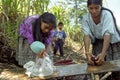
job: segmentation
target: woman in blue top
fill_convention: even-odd
[[[120,59],[120,37],[118,29],[117,29],[115,20],[113,15],[111,11],[102,7],[102,0],[88,0],[87,3],[88,11],[89,11],[84,17],[83,15],[82,24],[82,30],[84,33],[84,37],[85,53],[89,64],[94,65],[102,65],[105,59],[106,60],[111,60]],[[92,43],[92,52],[90,52],[90,43]],[[118,79],[119,78],[115,79],[118,80]],[[93,59],[94,56],[94,61]]]

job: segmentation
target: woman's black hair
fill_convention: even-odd
[[[102,0],[88,0],[87,2],[87,6],[92,5],[90,4],[95,4],[103,6],[102,5]]]
[[[44,40],[48,37],[49,37],[50,34],[51,36],[50,32],[46,33],[42,33],[41,26],[40,28],[41,24],[41,20],[46,23],[48,24],[52,24],[52,27],[55,28],[56,28],[56,17],[51,13],[46,12],[41,15],[40,16],[33,24],[33,37],[34,41],[40,41],[44,43],[45,43],[46,40]]]
[[[106,10],[110,12],[113,18],[114,24],[116,29],[120,36],[120,32],[117,26],[116,20],[114,15],[112,11],[109,9],[102,7],[102,10]]]

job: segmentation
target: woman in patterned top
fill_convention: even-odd
[[[46,48],[46,50],[49,54],[50,53],[51,41],[52,38],[54,34],[53,29],[57,28],[56,27],[56,18],[53,14],[46,12],[44,13],[43,14],[39,16],[39,15],[30,16],[24,19],[24,21],[20,24],[19,31],[19,36],[18,47],[16,55],[16,60],[17,60],[19,65],[23,66],[26,62],[31,61],[29,60],[35,61],[35,59],[36,55],[32,52],[30,48],[30,44],[34,42],[35,41],[40,41],[45,44]]]
[[[87,3],[88,11],[89,11],[84,17],[83,15],[82,24],[82,30],[84,33],[84,41],[86,58],[87,58],[89,64],[94,65],[102,65],[105,59],[106,60],[113,60],[120,59],[120,36],[119,32],[117,28],[115,19],[111,11],[102,7],[102,0],[88,0]],[[92,43],[92,52],[90,52],[90,43]],[[119,79],[114,77],[115,80],[119,80]],[[116,77],[118,77],[117,75]]]

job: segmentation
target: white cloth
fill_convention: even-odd
[[[25,74],[26,74],[30,77],[39,76],[43,76],[41,77],[45,76],[52,75],[56,69],[54,65],[53,64],[53,63],[50,59],[48,55],[47,55],[45,56],[43,57],[45,58],[38,58],[37,56],[36,61],[37,62],[30,61],[28,62],[23,66],[26,70]]]
[[[105,10],[103,10],[101,14],[101,19],[100,23],[96,25],[93,20],[90,13],[87,13],[87,14],[83,16],[82,23],[82,31],[83,31],[85,35],[90,35],[92,44],[95,40],[95,38],[99,39],[103,39],[104,35],[111,35],[111,40],[110,41],[111,43],[115,43],[120,41],[120,37],[117,31],[116,30],[112,15],[111,14],[109,11]]]
[[[120,0],[105,0],[103,4],[103,6],[111,10],[113,13],[116,19],[117,24],[120,30],[120,17],[119,19],[120,15],[120,3],[119,5],[120,1]]]

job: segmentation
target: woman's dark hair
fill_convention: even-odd
[[[120,32],[117,26],[116,20],[114,15],[112,11],[109,9],[102,7],[102,10],[105,10],[110,12],[113,18],[114,24],[117,31],[120,36]]]
[[[50,34],[51,36],[50,32],[46,33],[42,33],[42,31],[40,27],[41,25],[41,19],[44,23],[51,24],[53,28],[56,28],[56,17],[51,13],[46,12],[41,15],[40,16],[33,24],[33,37],[34,41],[40,41],[44,43],[45,43],[47,36],[48,38]]]
[[[87,6],[92,5],[90,4],[95,4],[103,6],[102,5],[102,0],[88,0],[87,2]]]

